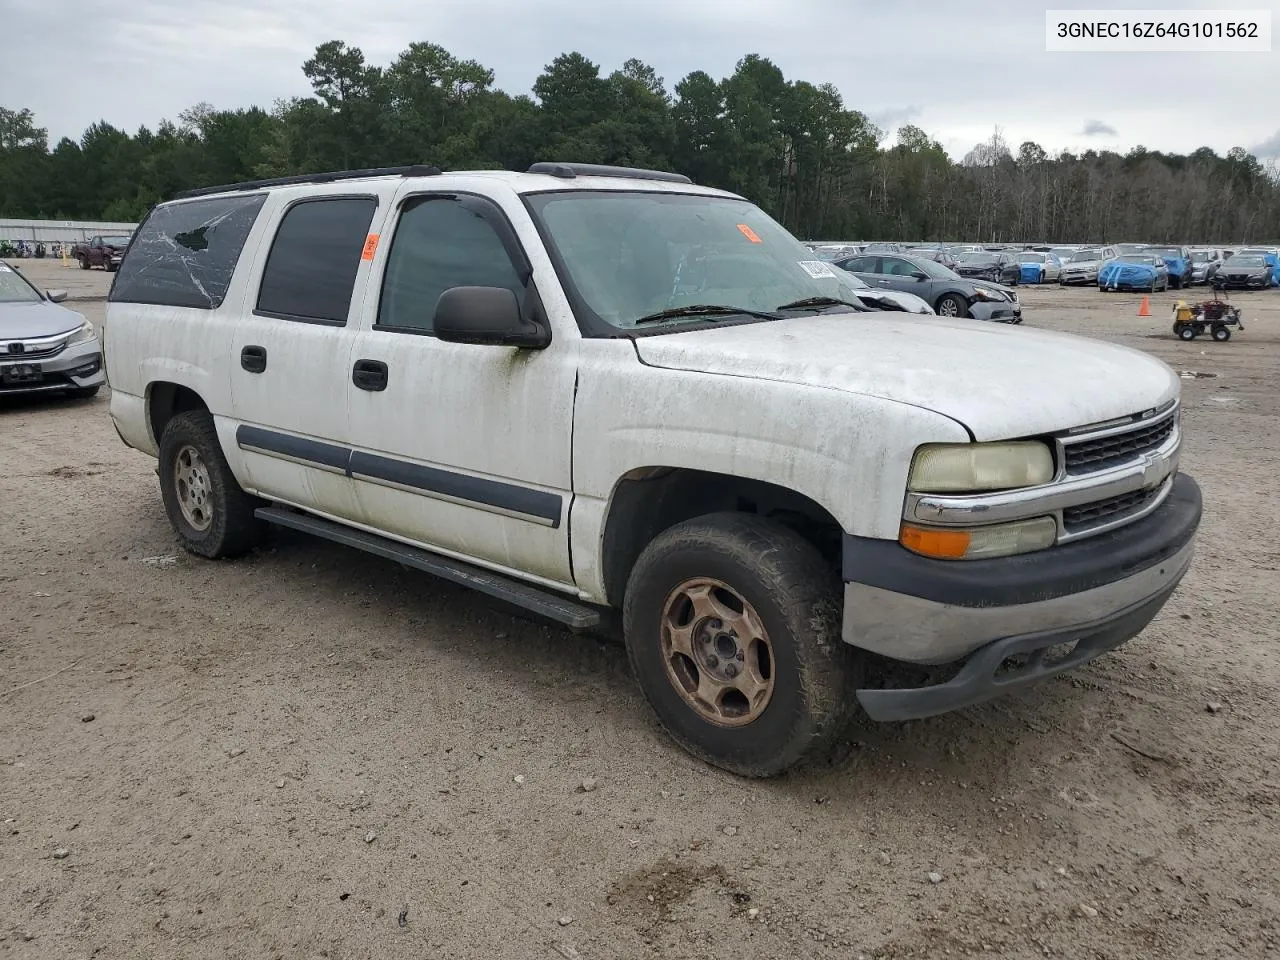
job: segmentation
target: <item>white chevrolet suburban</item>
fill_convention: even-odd
[[[637,681],[671,737],[699,757],[743,775],[772,776],[828,745],[860,708],[878,721],[924,717],[977,703],[1095,659],[1140,632],[1168,599],[1190,564],[1202,503],[1196,482],[1179,472],[1179,378],[1152,356],[1106,343],[1003,325],[865,310],[844,278],[748,201],[670,173],[572,164],[537,164],[526,173],[395,168],[260,181],[191,192],[154,208],[139,228],[112,285],[104,332],[111,415],[124,442],[157,458],[163,505],[185,549],[212,559],[250,550],[272,523],[311,533],[448,578],[582,630],[617,608]],[[885,658],[929,670],[883,669]]]

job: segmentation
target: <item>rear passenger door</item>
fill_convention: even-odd
[[[399,538],[559,585],[571,584],[567,522],[571,491],[572,416],[578,340],[560,334],[543,350],[442,342],[432,333],[436,303],[443,291],[458,286],[501,286],[514,292],[529,317],[543,312],[537,288],[554,289],[557,280],[545,256],[535,270],[518,236],[515,221],[522,223],[530,242],[537,243],[532,224],[514,196],[507,210],[488,198],[464,193],[422,193],[409,187],[377,253],[362,331],[356,341],[348,387],[353,475],[366,523]],[[371,387],[356,374],[377,364],[386,372],[385,382]]]
[[[347,469],[347,420],[346,397],[353,333],[349,323],[365,281],[362,256],[379,205],[376,195],[345,195],[275,198],[274,220],[256,254],[256,263],[232,342],[231,391],[236,428],[235,437],[252,489],[261,495],[343,519],[358,519],[360,510]]]

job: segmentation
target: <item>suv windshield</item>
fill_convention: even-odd
[[[1080,262],[1098,260],[1102,258],[1102,254],[1101,250],[1095,249],[1087,249],[1074,252],[1070,258],[1072,262]]]
[[[38,292],[15,270],[0,261],[0,303],[15,303],[38,302],[42,299]]]
[[[649,192],[574,191],[525,195],[525,201],[549,246],[558,256],[564,284],[575,295],[575,307],[584,307],[613,328],[633,330],[638,320],[663,312],[699,306],[735,307],[747,311],[775,312],[783,305],[813,298],[853,300],[855,295],[847,273],[824,262],[757,207],[745,201],[719,196]],[[670,318],[666,323],[683,325],[716,319],[691,312],[686,316]],[[808,309],[838,309],[836,304],[815,306]],[[743,315],[730,320],[764,320]]]

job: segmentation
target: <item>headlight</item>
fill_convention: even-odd
[[[1021,488],[1047,483],[1054,477],[1054,466],[1052,454],[1047,445],[1033,441],[972,444],[927,444],[916,450],[909,477],[908,490],[921,493],[957,493]]]
[[[89,341],[95,339],[95,332],[93,326],[86,320],[79,329],[71,334],[67,341],[68,346]]]
[[[985,559],[1022,554],[1048,548],[1056,542],[1057,524],[1053,517],[1042,517],[1022,521],[964,529],[954,529],[918,526],[904,523],[901,528],[899,540],[902,545],[913,552],[938,559],[962,560]]]

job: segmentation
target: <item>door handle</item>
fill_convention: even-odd
[[[251,373],[261,373],[265,371],[267,364],[267,352],[264,346],[248,345],[242,348],[240,360],[242,368]]]
[[[388,382],[388,369],[387,364],[381,361],[365,359],[359,359],[354,364],[352,374],[352,381],[354,385],[361,389],[369,391],[381,391],[386,389]]]

